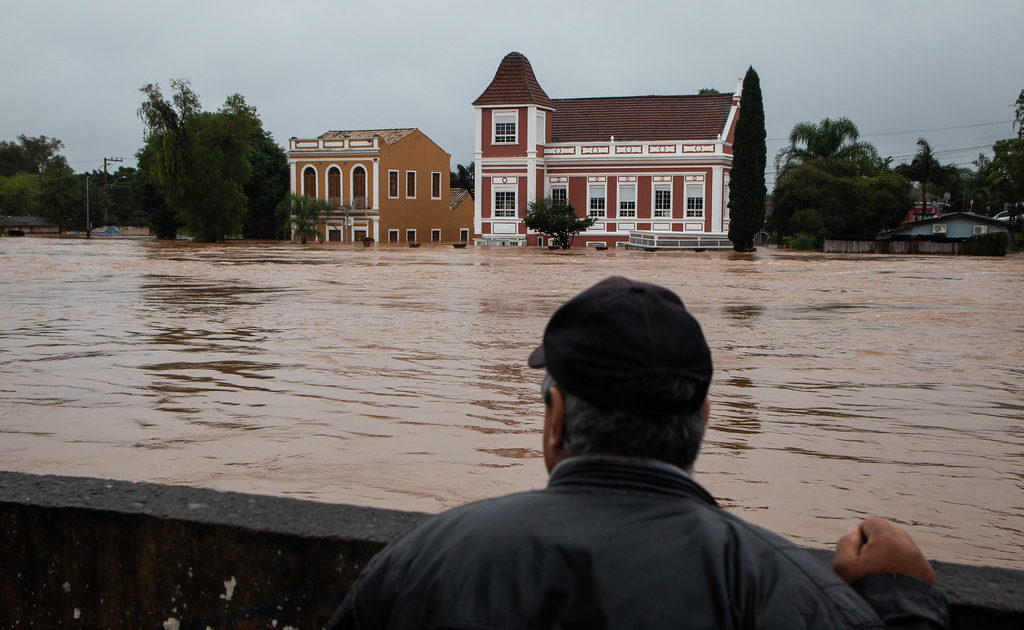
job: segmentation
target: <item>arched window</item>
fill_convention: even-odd
[[[342,203],[341,182],[341,171],[336,167],[331,167],[327,173],[327,192],[328,202],[332,208],[340,208]]]
[[[317,193],[317,181],[316,170],[311,166],[307,166],[303,171],[303,183],[302,194],[307,195],[316,199]]]
[[[366,189],[366,170],[361,166],[355,166],[352,172],[352,182],[353,207],[358,208],[367,208]]]

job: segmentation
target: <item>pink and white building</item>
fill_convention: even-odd
[[[492,81],[475,102],[475,168],[476,188],[474,230],[477,245],[546,245],[544,236],[528,231],[522,221],[529,203],[543,197],[568,201],[580,216],[595,217],[595,225],[578,236],[575,244],[669,248],[732,248],[728,240],[728,187],[732,156],[732,144],[739,103],[739,86],[734,94],[608,97],[551,99],[539,84],[525,55],[512,51],[501,62]]]

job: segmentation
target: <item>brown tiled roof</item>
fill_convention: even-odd
[[[452,187],[450,190],[450,210],[455,210],[467,197],[471,196],[470,192],[467,188]]]
[[[397,141],[416,130],[415,128],[401,128],[399,129],[379,129],[357,130],[332,130],[320,135],[319,138],[330,138],[369,139],[376,137],[381,137],[388,145],[393,144]]]
[[[607,142],[612,135],[616,141],[688,140],[715,139],[724,129],[733,98],[732,93],[707,95],[643,96],[553,99],[555,110],[552,121],[552,142],[600,141]]]
[[[519,52],[511,52],[503,58],[491,82],[481,95],[471,104],[475,106],[488,105],[500,105],[533,104],[550,108],[554,106],[551,100],[539,84],[528,59]]]

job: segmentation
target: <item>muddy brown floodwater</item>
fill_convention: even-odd
[[[879,513],[906,525],[931,558],[1024,569],[1024,258],[830,256],[763,250],[753,255],[481,248],[321,247],[274,243],[190,244],[161,242],[0,238],[0,468],[25,472],[110,477],[435,512],[476,499],[544,485],[546,477],[539,448],[542,411],[538,390],[541,374],[524,366],[551,312],[571,295],[611,273],[649,279],[675,289],[703,324],[715,359],[711,422],[696,475],[727,509],[807,545],[828,546],[862,516]]]

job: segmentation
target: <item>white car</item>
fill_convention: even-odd
[[[993,215],[992,219],[1004,221],[1009,221],[1010,219],[1009,211],[1005,210]]]

